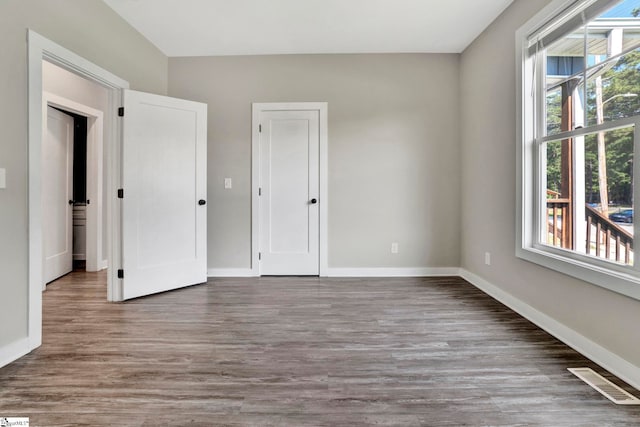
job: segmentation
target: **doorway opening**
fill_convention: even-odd
[[[114,194],[113,190],[120,184],[120,126],[118,122],[116,112],[121,103],[122,89],[128,89],[129,83],[33,31],[28,30],[28,115],[29,119],[28,142],[29,267],[28,310],[28,335],[24,349],[20,353],[25,354],[41,345],[42,341],[42,291],[44,282],[43,269],[43,252],[42,163],[43,156],[42,151],[44,127],[44,112],[51,103],[46,100],[43,84],[43,69],[48,62],[106,89],[106,107],[102,118],[104,129],[104,174],[106,178],[103,183],[106,195]],[[103,222],[107,247],[103,257],[107,259],[108,265],[114,265],[120,262],[120,219],[117,206],[112,197],[104,197],[106,217]],[[107,297],[109,301],[121,300],[119,282],[111,267],[107,272]],[[75,111],[72,105],[71,111],[82,115],[82,110]],[[61,105],[63,109],[69,110],[68,106]],[[87,182],[88,188],[92,184]]]
[[[296,102],[292,103],[253,103],[252,119],[252,275],[301,275],[324,276],[328,275],[328,123],[326,102]]]
[[[73,166],[70,172],[72,184],[71,198],[67,202],[72,208],[72,270],[76,270],[87,271],[87,209],[91,202],[87,194],[87,183],[88,179],[87,160],[87,117],[54,107],[49,107],[57,110],[73,119],[73,139],[72,162]]]
[[[99,121],[100,113],[83,110],[80,104],[65,105],[61,97],[47,100],[43,87],[43,68],[50,63],[103,89],[105,94],[104,123],[104,159],[89,154],[97,145],[87,140],[87,169],[94,160],[96,169],[104,166],[104,185],[87,180],[88,212],[103,198],[92,195],[90,188],[104,189],[105,219],[101,223],[107,226],[102,241],[106,246],[104,252],[107,262],[107,301],[118,301],[206,281],[206,104],[130,90],[127,82],[29,29],[28,36],[28,115],[29,119],[28,148],[29,255],[28,336],[17,353],[25,354],[42,344],[43,228],[43,164],[43,131],[46,127],[43,111],[51,105],[87,117],[87,129]],[[155,276],[150,278],[151,265]],[[129,254],[125,260],[122,253]],[[188,234],[179,232],[188,229]]]
[[[108,242],[104,239],[105,217],[103,198],[103,112],[50,93],[44,92],[43,99],[42,185],[44,285],[77,268],[91,272],[97,272],[107,267],[104,248]]]
[[[108,88],[88,78],[48,60],[42,60],[42,125],[43,129],[42,152],[42,175],[42,182],[45,283],[54,278],[46,270],[53,254],[65,254],[63,272],[70,271],[74,261],[84,261],[86,271],[95,272],[107,268],[109,242],[107,230],[108,207],[107,188],[109,167],[106,152],[113,137],[111,128],[105,125],[105,117],[109,117],[110,102]],[[73,135],[58,135],[65,132],[59,124],[70,121],[67,132]],[[73,256],[64,252],[65,246],[73,247]],[[58,140],[69,138],[68,147]],[[51,125],[48,118],[53,115],[55,124]],[[59,157],[47,158],[52,152]],[[58,180],[57,187],[52,186]],[[54,203],[53,196],[57,197]]]

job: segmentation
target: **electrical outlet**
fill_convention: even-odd
[[[232,179],[230,178],[224,178],[224,188],[227,189],[231,189],[232,187]]]
[[[489,252],[485,252],[485,264],[487,265],[491,265],[491,253]]]
[[[393,242],[392,244],[391,242],[391,253],[396,254],[400,251],[399,250],[398,243],[397,242]]]

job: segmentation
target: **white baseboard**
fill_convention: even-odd
[[[440,276],[458,276],[460,271],[459,268],[428,268],[421,267],[417,268],[329,268],[327,271],[327,277],[417,277]]]
[[[427,268],[422,267],[418,268],[327,268],[326,277],[417,277],[440,276],[458,276],[460,271],[459,268]],[[252,269],[238,269],[214,268],[208,270],[208,277],[255,277],[256,275]]]
[[[600,365],[630,385],[640,390],[640,367],[634,365],[584,336],[547,315],[541,312],[489,282],[469,271],[461,269],[460,276],[479,289],[519,314],[594,362]]]
[[[252,269],[248,268],[244,269],[240,268],[238,269],[216,268],[208,269],[207,273],[208,277],[254,277],[255,275]]]
[[[27,354],[32,350],[30,346],[29,340],[28,336],[1,348],[0,349],[0,368],[7,365],[12,362]]]

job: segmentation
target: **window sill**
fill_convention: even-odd
[[[637,275],[606,268],[563,256],[540,249],[534,248],[517,248],[516,253],[517,257],[547,268],[590,283],[640,301],[640,279]]]

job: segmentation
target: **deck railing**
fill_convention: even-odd
[[[599,210],[585,205],[585,216],[586,236],[584,249],[586,254],[627,264],[633,263],[633,235],[603,215]],[[569,199],[560,198],[558,193],[548,190],[548,196],[553,197],[547,199],[548,224],[548,244],[567,249],[574,249],[573,237],[570,229],[572,214],[570,208],[571,204]],[[577,245],[583,242],[576,242]]]
[[[593,254],[595,250],[595,256],[613,260],[620,263],[624,259],[624,264],[630,264],[633,247],[633,235],[606,217],[598,210],[586,205],[586,216],[587,227],[586,242],[586,254]]]
[[[557,198],[553,199],[547,199],[547,208],[549,215],[549,223],[548,227],[552,245],[570,249],[571,244],[570,233],[566,225],[570,222],[567,221],[571,214],[570,209],[570,200],[566,199]]]

